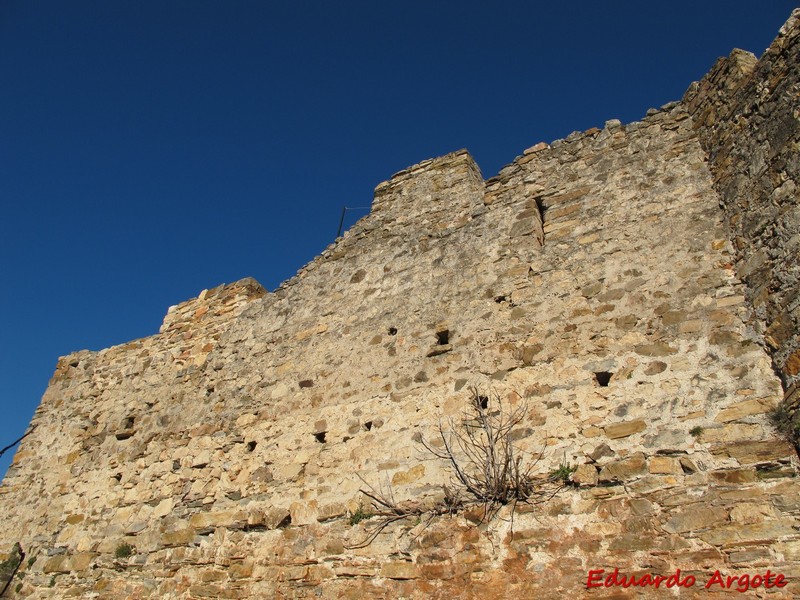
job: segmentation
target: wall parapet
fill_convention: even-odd
[[[204,290],[196,297],[170,307],[157,334],[98,351],[81,350],[59,358],[50,385],[75,377],[83,378],[93,376],[97,371],[106,369],[114,372],[130,362],[133,357],[139,357],[142,361],[167,360],[177,368],[201,364],[214,347],[222,334],[250,303],[266,296],[268,292],[253,278],[247,277],[233,283],[220,285],[208,290]]]

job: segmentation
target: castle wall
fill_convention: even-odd
[[[784,396],[767,352],[736,236],[730,241],[731,212],[715,157],[707,163],[711,124],[700,107],[725,104],[725,87],[703,83],[710,100],[673,103],[626,127],[617,122],[528,150],[486,183],[465,150],[415,165],[377,187],[372,212],[273,294],[249,280],[223,286],[170,310],[158,335],[97,353],[81,352],[62,359],[0,491],[0,550],[19,542],[31,559],[14,597],[179,598],[443,598],[560,597],[584,594],[590,570],[690,575],[699,581],[679,597],[714,597],[722,591],[702,587],[717,568],[727,574],[781,572],[790,583],[771,597],[790,597],[798,592],[800,551],[795,450],[774,432],[766,415]],[[438,424],[462,415],[475,387],[486,396],[490,410],[523,411],[514,441],[548,493],[539,502],[505,507],[491,520],[473,506],[452,515],[398,519],[369,539],[380,518],[353,519],[369,510],[364,490],[408,507],[441,507],[444,483],[455,489],[447,463],[432,456],[418,440],[436,444]],[[577,466],[571,485],[557,491],[547,476],[562,465]],[[743,72],[773,72],[746,59]],[[663,590],[647,588],[634,597],[663,597]],[[775,257],[771,274],[783,268]]]
[[[800,241],[800,102],[800,29],[797,25],[800,13],[796,10],[760,61],[747,52],[735,51],[727,59],[721,59],[701,82],[689,90],[684,101],[695,120],[701,142],[708,153],[711,167],[725,211],[726,222],[733,236],[738,276],[749,285],[747,294],[774,358],[775,366],[789,389],[800,380]]]

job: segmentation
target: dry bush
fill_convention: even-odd
[[[477,388],[472,388],[468,406],[459,418],[440,419],[437,430],[437,444],[421,438],[420,443],[429,454],[447,462],[452,478],[450,485],[442,484],[443,499],[430,505],[412,501],[401,503],[395,502],[391,488],[377,490],[362,479],[369,488],[360,490],[371,502],[370,516],[379,518],[374,525],[366,528],[367,538],[350,548],[366,547],[390,524],[409,517],[424,518],[429,522],[433,517],[457,512],[470,506],[483,505],[484,520],[493,517],[502,505],[512,504],[512,515],[517,502],[532,504],[546,501],[568,483],[568,477],[563,477],[560,469],[547,476],[536,476],[534,471],[541,457],[541,452],[533,458],[515,445],[516,433],[527,412],[526,406],[522,405],[512,410],[506,410],[499,395],[495,393],[490,397],[481,394]]]
[[[472,388],[467,408],[458,419],[450,418],[445,421],[439,420],[437,432],[441,447],[422,438],[421,443],[428,452],[447,462],[453,476],[453,494],[467,496],[462,502],[466,504],[484,504],[487,514],[493,514],[499,507],[510,503],[538,501],[551,495],[554,478],[535,477],[535,469],[542,454],[531,457],[515,444],[515,433],[528,412],[524,404],[512,410],[506,410],[499,394],[482,395],[477,388]]]

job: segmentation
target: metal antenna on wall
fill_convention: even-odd
[[[351,210],[370,210],[370,207],[349,207],[343,206],[336,238],[340,237],[342,230],[343,225],[346,211]]]

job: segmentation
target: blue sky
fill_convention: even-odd
[[[375,185],[407,166],[466,146],[489,178],[527,147],[619,118],[625,123],[642,118],[648,109],[676,99],[720,57],[736,46],[761,54],[792,10],[793,2],[569,2],[419,2],[415,0],[355,2],[158,0],[73,1],[1,0],[0,9],[0,272],[5,289],[0,296],[0,448],[23,433],[60,356],[79,349],[99,349],[155,333],[168,306],[197,295],[203,289],[251,275],[272,290],[333,241],[342,206],[369,206]],[[0,461],[3,474],[12,456],[8,452]],[[348,224],[363,213],[349,213]]]

